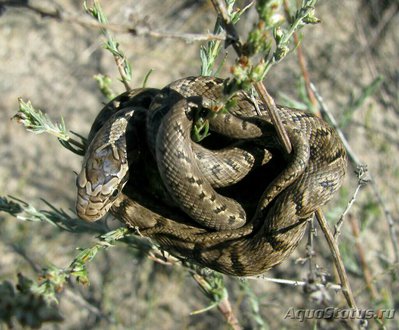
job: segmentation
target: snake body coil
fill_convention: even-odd
[[[346,168],[346,154],[341,142],[333,129],[320,119],[310,114],[294,109],[279,107],[278,111],[293,147],[292,153],[284,158],[284,166],[271,181],[262,184],[257,173],[264,175],[268,164],[281,149],[268,113],[260,101],[242,92],[236,93],[228,113],[219,113],[207,119],[213,134],[224,136],[227,142],[216,151],[195,143],[189,138],[197,116],[219,109],[223,99],[223,80],[211,77],[190,77],[175,81],[162,90],[137,90],[120,106],[110,106],[97,117],[89,137],[90,144],[86,153],[82,170],[77,179],[78,191],[77,213],[84,219],[94,222],[109,209],[117,217],[131,226],[138,227],[143,235],[151,237],[167,249],[194,260],[203,265],[228,274],[244,276],[262,273],[288,256],[296,246],[303,235],[306,222],[320,206],[326,203],[341,184]],[[237,201],[234,197],[223,195],[223,189],[233,189],[246,182],[252,188],[265,186],[252,207]],[[153,189],[142,184],[134,184],[144,178],[146,172],[157,179],[166,197],[164,201],[155,199]],[[133,136],[142,142],[134,143],[122,133],[135,111],[140,119],[130,130],[137,132]],[[130,109],[126,104],[136,106]]]

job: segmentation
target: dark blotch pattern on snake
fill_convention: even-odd
[[[223,99],[223,80],[211,77],[190,77],[175,81],[161,90],[149,89],[135,90],[130,96],[122,95],[123,102],[110,102],[94,122],[82,170],[77,179],[78,191],[77,213],[83,219],[94,221],[100,218],[110,209],[113,215],[133,227],[138,227],[142,235],[150,237],[166,249],[193,260],[202,265],[230,275],[245,276],[263,273],[289,256],[302,237],[308,220],[318,208],[328,202],[341,184],[346,170],[346,153],[335,131],[321,119],[303,111],[279,106],[278,111],[293,147],[291,155],[283,155],[284,161],[276,175],[266,183],[261,181],[262,176],[257,177],[278,154],[283,154],[267,111],[258,99],[251,98],[244,92],[237,92],[229,112],[222,112],[208,118],[211,132],[210,143],[215,142],[211,149],[205,144],[194,143],[189,136],[198,114],[220,109]],[[252,191],[233,190],[246,180],[253,191],[260,191],[257,201],[250,198],[248,205],[224,194],[230,187],[234,196],[247,195]],[[223,139],[223,145],[217,145]]]

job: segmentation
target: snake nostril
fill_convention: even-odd
[[[119,189],[115,189],[112,193],[111,196],[113,197],[117,197],[119,193]]]

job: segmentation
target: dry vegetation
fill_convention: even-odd
[[[358,308],[398,309],[399,299],[397,242],[394,231],[398,231],[399,208],[397,201],[399,190],[399,130],[398,2],[394,0],[362,0],[342,1],[319,1],[315,10],[322,23],[302,30],[302,50],[310,77],[347,138],[360,163],[367,166],[373,182],[362,185],[352,206],[345,216],[339,239],[339,245]],[[44,110],[53,119],[63,117],[71,130],[86,135],[95,116],[105,100],[93,78],[98,72],[113,77],[112,88],[117,92],[124,91],[112,56],[102,48],[102,39],[98,29],[74,23],[73,17],[60,20],[44,16],[26,7],[27,1],[0,1],[0,140],[0,197],[12,195],[30,203],[38,209],[50,209],[44,201],[73,215],[75,195],[75,171],[79,171],[81,158],[63,148],[50,136],[30,134],[11,119],[18,109],[18,97],[31,100],[36,107]],[[115,247],[100,252],[89,265],[89,287],[69,280],[58,296],[63,323],[45,323],[43,329],[125,329],[187,329],[228,328],[224,317],[217,308],[195,315],[189,314],[211,304],[185,268],[163,265],[148,258],[144,250],[118,243]],[[86,248],[96,244],[98,234],[119,226],[118,222],[109,218],[100,226],[86,227],[74,232],[62,230],[45,222],[21,221],[3,211],[0,215],[0,284],[3,291],[5,280],[15,284],[19,273],[36,280],[42,268],[51,265],[67,268],[77,254],[76,247]],[[225,277],[225,282],[233,312],[244,329],[295,329],[301,325],[298,320],[283,319],[289,308],[319,308],[324,306],[345,307],[346,302],[341,292],[309,285],[277,284],[261,278],[247,280]],[[199,43],[164,37],[138,36],[114,32],[132,66],[133,78],[131,85],[140,86],[149,70],[153,70],[147,85],[158,87],[183,76],[200,74]],[[149,31],[171,31],[180,33],[206,33],[213,30],[215,13],[209,1],[146,1],[104,1],[102,5],[110,21],[120,26],[135,24]],[[297,262],[307,256],[305,238],[292,257],[266,274],[270,278],[305,281],[312,275],[317,282],[339,283],[328,246],[321,232],[316,225],[317,235],[314,240],[313,270],[309,273],[309,263]],[[269,91],[279,103],[305,107],[308,103],[297,53],[292,53],[268,74],[266,82]],[[358,182],[352,161],[344,186],[334,200],[324,208],[331,227],[337,222],[355,192]],[[81,0],[57,0],[62,10],[84,17]],[[244,36],[256,19],[256,12],[252,10],[243,16],[237,28]],[[399,329],[398,314],[394,320],[369,321],[369,328]],[[354,323],[318,322],[316,328],[357,327]],[[42,8],[54,8],[53,1],[31,1]],[[317,322],[309,319],[304,325],[309,329]],[[229,59],[222,76],[227,76],[229,65],[234,62]],[[229,48],[230,56],[234,58],[234,51]]]

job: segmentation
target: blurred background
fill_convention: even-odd
[[[386,214],[390,214],[394,222],[392,226],[398,231],[399,152],[399,65],[398,2],[394,0],[332,0],[317,2],[316,15],[322,23],[301,29],[303,51],[310,77],[340,125],[354,152],[371,173],[383,203],[378,199],[370,183],[361,188],[341,230],[340,247],[358,306],[362,308],[398,308],[399,301],[396,258]],[[109,75],[113,80],[112,88],[119,93],[124,91],[113,58],[102,46],[103,39],[98,30],[43,16],[25,6],[27,1],[15,1],[23,6],[8,7],[13,1],[0,1],[0,196],[11,195],[28,202],[37,208],[48,208],[43,199],[73,215],[75,199],[75,173],[80,171],[81,158],[61,147],[57,140],[48,135],[33,135],[10,119],[18,110],[18,97],[28,100],[56,121],[63,117],[68,128],[85,136],[105,100],[93,76],[99,73]],[[191,317],[190,312],[206,307],[210,303],[184,268],[163,266],[150,260],[138,250],[119,245],[98,254],[89,267],[90,286],[86,287],[72,283],[60,294],[60,308],[65,320],[59,324],[46,324],[43,328],[78,329],[156,329],[190,329],[227,329],[224,317],[215,309]],[[35,279],[41,267],[53,264],[59,267],[67,267],[77,253],[76,247],[89,247],[97,241],[93,233],[68,233],[46,223],[24,222],[0,212],[0,281],[9,280],[15,283],[19,271]],[[300,322],[283,318],[289,308],[314,308],[321,305],[301,287],[277,284],[261,279],[244,281],[226,277],[230,301],[237,317],[244,329],[279,328],[296,329]],[[160,87],[183,76],[198,75],[200,71],[199,42],[188,43],[178,39],[138,37],[116,32],[115,36],[132,65],[133,74],[132,86],[141,86],[147,71],[152,70],[147,86]],[[111,23],[136,25],[162,31],[204,33],[214,30],[215,14],[210,1],[193,1],[115,0],[101,3]],[[265,82],[271,95],[280,103],[303,105],[304,86],[296,52],[292,53],[269,73]],[[309,267],[296,261],[306,256],[306,237],[290,259],[265,274],[270,277],[292,280],[306,280]],[[324,208],[331,225],[336,224],[359,183],[350,166],[344,186],[334,200]],[[329,250],[322,233],[318,230],[315,245],[315,260],[321,273],[328,273],[330,282],[338,283]],[[65,12],[84,15],[81,0],[28,1],[43,8],[58,6]],[[258,17],[252,8],[240,21],[239,30],[244,37]],[[331,291],[329,306],[345,307],[342,294]],[[399,328],[398,320],[385,320],[387,328]],[[321,328],[335,328],[336,322],[323,322]],[[226,64],[221,76],[228,77],[231,61]],[[111,226],[117,226],[116,220],[106,219]],[[371,322],[372,327],[378,328],[377,322]]]

